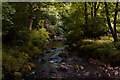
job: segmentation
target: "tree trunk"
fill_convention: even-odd
[[[105,3],[106,15],[109,28],[112,34],[114,41],[116,41],[114,32],[112,28],[109,16],[108,8],[107,3],[106,1]]]
[[[32,11],[31,16],[32,16],[30,21],[29,30],[32,30],[33,18],[34,10],[33,12],[34,9],[32,4],[30,3],[27,4],[31,7]]]
[[[118,41],[117,33],[116,28],[116,22],[118,11],[118,1],[116,4],[115,14],[114,21],[114,30],[115,38],[115,42]]]
[[[91,2],[91,16],[93,19],[93,2]]]
[[[100,3],[98,5],[96,9],[97,2],[95,2],[94,7],[94,17],[96,17],[98,9],[99,9]]]
[[[94,5],[94,17],[96,17],[96,6],[97,2],[95,2]]]
[[[29,29],[32,30],[33,18],[32,16],[30,23]]]

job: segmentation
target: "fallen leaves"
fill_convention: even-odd
[[[64,65],[60,65],[59,70],[68,71],[68,67]]]
[[[112,77],[120,74],[120,67],[116,66],[117,67],[112,67],[108,64],[106,64],[102,62],[101,62],[98,60],[90,59],[90,61],[89,62],[97,65],[98,66],[98,70],[99,69],[102,71],[106,72],[109,77]],[[99,63],[98,64],[98,62],[99,62]]]

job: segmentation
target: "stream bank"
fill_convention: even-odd
[[[73,53],[68,52],[66,48],[67,45],[66,44],[65,46],[63,41],[51,41],[49,45],[48,45],[44,51],[44,56],[40,57],[39,58],[35,60],[36,67],[30,72],[30,74],[23,77],[26,80],[31,80],[48,79],[53,79],[51,78],[56,79],[54,78],[58,79],[62,79],[65,78],[63,79],[71,78],[69,79],[73,78],[78,79],[83,78],[81,79],[92,78],[114,78],[112,79],[116,78],[119,79],[120,75],[120,67],[116,68],[116,70],[112,69],[109,64],[107,65],[103,63],[98,60],[96,60],[89,58],[91,59],[87,59],[84,57],[79,57],[75,55],[68,55]],[[108,66],[109,66],[109,70],[108,67]]]

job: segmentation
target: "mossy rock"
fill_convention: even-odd
[[[79,65],[75,65],[71,67],[74,69],[79,69]]]
[[[67,52],[63,52],[58,55],[61,57],[65,57],[69,55],[69,53]]]
[[[30,73],[28,72],[32,70],[31,69],[30,65],[25,65],[22,70],[22,72],[26,73]]]
[[[23,74],[20,72],[14,72],[14,76],[17,77],[21,76]]]

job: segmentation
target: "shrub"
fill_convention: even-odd
[[[116,42],[115,45],[116,48],[120,50],[120,42]]]
[[[2,66],[3,66],[7,69],[7,73],[10,73],[18,70],[19,68],[18,64],[19,64],[17,59],[16,59],[12,56],[8,54],[6,54],[3,50],[2,55]]]
[[[3,59],[2,57],[3,61],[2,59],[3,63],[2,65],[3,67],[3,78],[5,74],[5,73],[11,75],[11,74],[15,76],[17,76],[21,75],[19,71],[21,67],[22,68],[23,67],[22,71],[25,73],[30,73],[28,72],[32,69],[30,68],[36,66],[31,63],[32,64],[27,64],[31,61],[32,62],[34,58],[38,57],[38,55],[42,53],[42,51],[45,46],[46,45],[49,43],[44,41],[48,38],[49,38],[48,34],[50,34],[43,28],[40,29],[38,31],[34,30],[23,32],[23,34],[18,32],[19,35],[17,35],[19,36],[15,35],[20,38],[13,40],[12,39],[12,43],[13,44],[9,43],[4,43],[3,46],[3,52],[2,50],[3,56],[2,54]],[[14,38],[16,38],[15,36]],[[12,47],[10,46],[12,45]],[[19,42],[20,41],[22,42]]]

